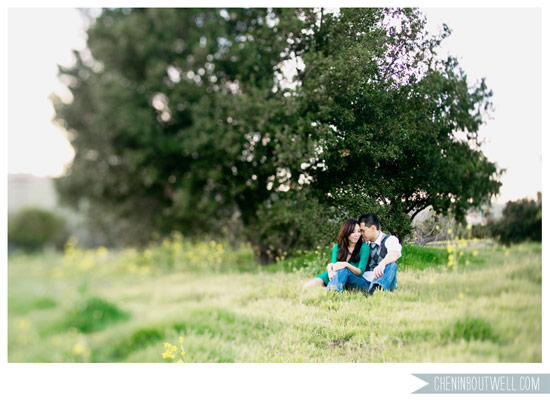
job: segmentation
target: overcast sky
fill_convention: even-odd
[[[483,126],[479,134],[487,141],[482,148],[488,158],[507,170],[502,180],[501,196],[496,200],[501,203],[529,196],[534,198],[542,186],[542,130],[541,126],[542,100],[542,20],[540,9],[484,8],[422,9],[427,15],[430,29],[437,31],[444,21],[454,31],[444,44],[443,54],[450,53],[458,57],[462,66],[472,83],[485,76],[489,88],[494,91],[492,119]],[[82,18],[77,10],[65,8],[35,9],[8,9],[8,173],[29,173],[41,176],[59,176],[72,158],[74,153],[62,130],[51,122],[54,112],[48,97],[53,92],[63,95],[68,93],[56,78],[57,64],[67,65],[72,62],[71,49],[81,49],[86,45]]]

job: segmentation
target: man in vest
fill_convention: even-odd
[[[402,247],[397,237],[392,235],[388,235],[380,230],[380,222],[376,215],[372,214],[365,214],[360,217],[358,221],[360,225],[363,237],[366,243],[370,243],[371,248],[369,261],[366,270],[363,275],[369,285],[368,294],[372,295],[375,290],[380,288],[384,290],[394,290],[397,286],[396,276],[397,270],[397,261],[401,256]]]

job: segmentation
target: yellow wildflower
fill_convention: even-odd
[[[31,327],[31,323],[29,319],[25,318],[22,318],[17,321],[17,327],[22,330],[29,330]]]
[[[162,356],[164,359],[169,358],[174,359],[175,357],[175,355],[168,351],[164,351],[166,352],[162,353]]]
[[[461,291],[458,296],[458,297],[461,301],[464,297],[464,295]]]
[[[174,345],[171,344],[165,341],[164,346],[165,350],[163,354],[162,352],[162,356],[165,360],[166,359],[168,358],[174,360],[178,352],[178,348]],[[182,345],[184,341],[183,337],[179,336],[180,348],[180,354],[182,358],[185,354],[185,352]],[[182,359],[178,359],[177,363],[183,363]]]
[[[99,257],[103,257],[103,256],[107,255],[108,251],[106,247],[102,246],[98,248],[96,252]]]
[[[92,269],[95,265],[96,264],[94,259],[91,255],[87,254],[86,254],[84,258],[80,261],[78,265],[78,269],[82,271],[86,271]]]
[[[89,350],[87,346],[81,343],[76,343],[73,347],[73,349],[72,350],[75,355],[85,355],[87,354]]]
[[[453,266],[455,262],[454,261],[454,255],[449,255],[448,262],[448,267],[452,267]]]
[[[174,359],[175,357],[175,353],[177,352],[177,348],[169,343],[166,342],[164,343],[165,351],[162,355],[163,358],[169,358]]]

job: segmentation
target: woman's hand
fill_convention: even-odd
[[[349,264],[346,262],[345,262],[340,261],[333,264],[333,270],[337,271],[346,268]]]
[[[328,274],[329,280],[333,280],[332,279],[336,273],[336,271],[331,268],[328,270]]]
[[[334,263],[329,263],[327,266],[328,276],[330,281],[333,278],[337,271],[341,270],[345,268],[349,265],[347,262],[338,262]]]

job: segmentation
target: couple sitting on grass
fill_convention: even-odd
[[[358,221],[354,219],[348,219],[342,225],[338,237],[337,243],[332,250],[332,261],[327,266],[327,270],[305,284],[303,288],[307,289],[316,286],[325,286],[330,290],[340,292],[346,289],[353,289],[363,291],[371,296],[376,289],[391,290],[396,288],[397,261],[401,256],[402,248],[397,237],[383,233],[380,229],[380,222],[375,214],[365,214],[360,217]]]

